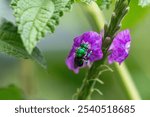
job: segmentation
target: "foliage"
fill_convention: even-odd
[[[82,2],[89,4],[92,2],[96,2],[101,9],[109,8],[110,4],[111,4],[112,0],[76,0]]]
[[[31,54],[34,48],[39,40],[46,35],[47,32],[54,32],[55,26],[59,24],[59,19],[62,15],[63,16],[64,11],[70,9],[70,6],[72,2],[71,0],[12,0],[11,5],[14,10],[14,15],[15,15],[19,31],[19,32],[21,35],[22,40],[27,51]]]
[[[11,23],[5,20],[6,19],[1,19],[0,22],[0,52],[6,53],[6,54],[20,58],[28,59],[32,59],[36,61],[40,64],[45,68],[46,68],[46,63],[44,58],[41,53],[37,47],[35,47],[31,55],[29,54],[28,53],[25,49],[21,40],[20,36],[17,32],[17,27],[16,27]]]
[[[96,2],[99,6],[101,9],[109,8],[109,7],[112,2],[112,0],[97,0]]]
[[[0,88],[0,99],[3,100],[20,100],[25,99],[24,96],[23,92],[21,91],[22,90],[17,87],[13,85],[9,85],[9,86],[4,88]]]
[[[2,52],[18,57],[35,59],[37,61],[42,65],[44,65],[45,61],[37,48],[35,48],[36,45],[38,41],[42,39],[48,32],[50,33],[54,32],[56,26],[57,24],[58,26],[60,17],[63,16],[64,12],[69,10],[74,0],[31,0],[33,1],[27,0],[12,0],[11,5],[14,11],[14,13],[18,27],[18,31],[21,35],[19,37],[17,33],[17,37],[16,41],[13,37],[15,35],[16,36],[17,31],[15,27],[15,33],[11,33],[12,29],[14,31],[13,27],[11,28],[7,31],[6,27],[4,28],[6,29],[1,28],[1,30],[4,30],[11,34],[12,36],[7,37],[7,39],[9,38],[13,38],[14,42],[8,43],[7,41],[7,44],[3,42],[2,41],[4,37],[2,35],[1,40],[1,52]],[[105,8],[107,7],[111,4],[112,0],[75,0],[78,1],[88,3],[93,2],[95,1],[101,8]],[[144,6],[148,4],[149,4],[149,0],[140,0],[140,5]],[[20,43],[21,42],[20,46],[16,43]],[[27,51],[27,53],[24,49],[24,46]],[[22,39],[22,42],[20,41],[17,40]],[[11,27],[10,23],[9,22],[9,27]],[[6,45],[11,45],[11,47]],[[33,54],[30,56],[31,52]],[[16,49],[12,48],[15,47]],[[1,34],[3,33],[2,31]]]
[[[53,33],[56,27],[59,23],[60,22],[60,18],[63,16],[64,12],[70,10],[70,9],[72,5],[75,1],[87,3],[89,7],[91,2],[95,2],[102,9],[109,8],[111,4],[112,0],[12,0],[11,5],[13,9],[14,15],[16,19],[16,22],[17,26],[15,26],[10,22],[2,20],[1,19],[0,26],[0,52],[5,53],[9,55],[14,56],[18,58],[28,59],[32,59],[36,61],[41,65],[46,68],[46,63],[44,58],[39,50],[36,46],[38,41],[39,41],[48,33]],[[105,26],[104,41],[109,35],[111,39],[115,36],[116,32],[120,29],[121,25],[121,21],[128,10],[128,4],[125,5],[127,6],[121,6],[123,2],[119,2],[116,4],[118,4],[113,13],[109,24]],[[104,61],[101,62],[97,62],[92,65],[95,67],[91,67],[91,68],[87,77],[90,78],[91,76],[97,80],[93,80],[88,79],[88,82],[84,82],[82,85],[84,86],[77,92],[77,99],[83,99],[87,98],[87,95],[91,95],[92,91],[94,91],[94,87],[95,83],[98,81],[99,75],[96,75],[103,72],[104,68],[100,68],[104,65]],[[23,99],[22,96],[22,92],[21,94],[17,87],[12,87],[12,85],[10,89],[10,87],[6,88],[1,88],[0,91],[0,95],[2,98],[0,97],[0,99],[5,99],[6,98],[14,94],[14,97],[18,97],[15,99]],[[137,2],[139,1],[139,5],[143,7],[144,7],[150,4],[150,0],[139,0],[135,1]],[[68,75],[69,78],[73,74],[69,75],[64,73],[60,74],[57,72],[57,75],[62,77],[63,74],[65,78]],[[141,17],[136,18],[136,20],[135,17],[131,19],[138,21],[137,19],[141,20]],[[134,24],[130,19],[130,22],[126,22],[129,24],[127,25]],[[141,10],[140,11],[143,16],[146,13]],[[111,44],[108,44],[105,49],[107,49],[103,51],[107,51],[108,47]],[[56,71],[63,72],[62,69],[56,70]],[[52,70],[57,66],[53,65]],[[124,0],[129,2],[131,1],[129,0]],[[56,85],[50,84],[54,87]],[[134,15],[136,11],[134,9]],[[96,16],[95,14],[91,16]],[[53,56],[50,56],[50,60],[51,58]],[[47,84],[49,87],[49,82]],[[67,88],[65,89],[71,89],[69,88],[71,87]],[[58,69],[61,66],[59,65]],[[119,0],[117,1],[121,1],[123,0]],[[46,83],[47,82],[45,82],[44,87]],[[74,85],[74,81],[72,84]],[[85,92],[84,94],[83,96],[83,92]],[[52,53],[55,54],[56,56],[56,53]],[[56,57],[59,58],[60,56]],[[94,22],[97,23],[97,21]],[[141,63],[143,62],[142,60]],[[51,63],[50,66],[52,65]],[[98,66],[101,65],[100,67]],[[49,88],[52,89],[54,88]],[[9,98],[12,99],[14,98]]]

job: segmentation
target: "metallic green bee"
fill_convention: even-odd
[[[75,57],[74,62],[75,69],[77,67],[82,67],[84,63],[85,60],[87,63],[88,57],[89,57],[91,53],[88,54],[87,50],[88,52],[88,44],[81,44],[79,48],[77,48]]]

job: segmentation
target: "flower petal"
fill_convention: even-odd
[[[103,56],[102,49],[101,51],[102,41],[102,36],[96,32],[91,31],[87,32],[86,32],[83,34],[74,38],[74,42],[71,50],[68,57],[67,56],[66,63],[69,69],[75,71],[73,72],[78,73],[80,68],[86,67],[87,66],[92,62],[97,61],[95,60],[100,60]],[[76,51],[76,49],[78,49],[82,43],[83,45],[84,43],[88,45],[87,55],[86,56],[88,60],[84,60],[83,66],[81,67],[79,67],[75,68],[74,62]]]
[[[79,72],[79,68],[75,68],[74,65],[74,56],[70,56],[70,57],[66,59],[66,64],[70,70],[72,70],[77,74]]]
[[[92,52],[89,58],[90,62],[92,62],[102,59],[103,55],[101,48],[102,44],[102,35],[97,33],[98,32],[89,31],[91,32],[87,32],[83,34],[83,40],[84,42],[88,42],[90,45],[89,53],[91,51]]]
[[[102,38],[101,35],[96,32],[90,31],[89,32],[85,32],[83,35],[83,41],[86,42],[87,42],[92,45],[93,44],[97,43],[98,44],[99,43],[100,44]]]
[[[114,39],[109,49],[109,51],[112,53],[108,56],[108,60],[109,64],[112,64],[114,62],[118,62],[120,65],[128,56],[130,47],[131,39],[130,32],[129,30],[125,30],[121,32],[117,34],[117,35]]]
[[[99,46],[96,47],[96,45],[94,49],[92,49],[92,53],[90,57],[89,58],[90,62],[92,62],[102,59],[103,55],[103,53]]]

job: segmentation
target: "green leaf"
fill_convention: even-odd
[[[112,2],[112,0],[96,0],[96,2],[101,9],[109,8],[109,7]]]
[[[51,32],[50,33],[54,32],[55,26],[59,24],[59,18],[63,15],[64,11],[65,11],[69,10],[74,0],[12,0],[11,5],[14,10],[14,14],[16,18],[16,20],[18,27],[19,32],[23,41],[25,47],[28,52],[31,53],[33,49],[36,45],[39,40],[46,35],[47,32]]]
[[[23,92],[21,91],[22,90],[17,87],[13,85],[9,85],[8,87],[4,88],[0,88],[0,100],[20,100],[25,99]]]
[[[46,68],[46,63],[44,58],[38,48],[35,47],[31,55],[30,56],[23,45],[22,41],[19,34],[17,32],[17,27],[16,27],[11,23],[3,19],[0,19],[0,52],[5,53],[9,55],[17,57],[17,58],[32,59],[39,63],[42,67]]]
[[[144,7],[150,4],[150,0],[139,0],[139,5],[143,7]]]
[[[83,2],[89,4],[92,2],[96,2],[101,9],[109,8],[109,6],[112,2],[112,0],[75,0],[78,2]]]
[[[77,2],[81,2],[88,3],[88,4],[93,1],[97,1],[95,0],[76,0]]]

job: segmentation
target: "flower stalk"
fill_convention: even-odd
[[[93,92],[94,91],[98,91],[97,89],[95,90],[94,87],[97,81],[99,81],[100,74],[102,73],[104,64],[106,59],[108,55],[108,50],[116,34],[121,27],[121,22],[124,17],[127,13],[129,9],[129,6],[130,0],[120,0],[116,2],[115,8],[111,18],[110,24],[106,24],[104,22],[104,17],[102,17],[102,13],[95,2],[91,2],[90,5],[84,5],[82,3],[82,8],[83,10],[90,20],[90,23],[95,23],[94,27],[93,27],[96,31],[100,32],[100,31],[103,27],[104,26],[104,31],[103,44],[105,44],[102,49],[104,55],[102,60],[94,62],[84,79],[81,87],[77,91],[75,100],[76,99],[81,100],[90,99],[91,95]],[[140,97],[134,85],[134,84],[128,74],[127,69],[125,69],[125,67],[123,69],[120,67],[116,65],[122,78],[121,78],[126,88],[129,95],[129,99],[140,99]],[[92,17],[89,18],[89,16],[94,16]],[[129,80],[126,80],[126,76],[127,78]],[[97,20],[100,19],[102,20]],[[109,37],[109,42],[108,40]],[[101,15],[99,15],[100,13]],[[125,66],[125,64],[123,65]],[[130,87],[128,87],[129,85]],[[130,88],[130,90],[128,89]],[[100,91],[99,93],[101,93]],[[105,24],[105,27],[104,25]]]
[[[127,68],[125,63],[120,64],[122,65],[115,64],[115,66],[118,72],[123,83],[126,90],[127,94],[130,99],[136,100],[140,100],[141,98],[138,91],[137,90],[132,79],[130,74]]]

